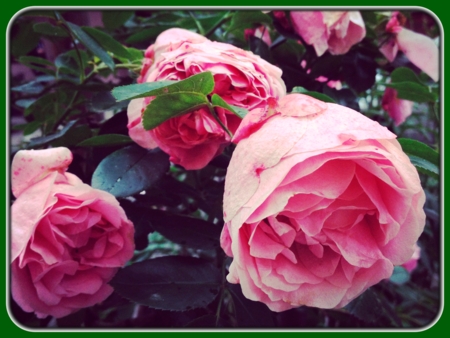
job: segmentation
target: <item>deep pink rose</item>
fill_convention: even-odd
[[[313,46],[316,52],[317,56],[320,56],[328,50],[331,54],[338,55],[347,53],[351,47],[362,40],[365,36],[366,32],[364,22],[360,13],[356,11],[342,12],[344,11],[290,11],[291,19],[294,29],[303,39],[306,43]]]
[[[383,109],[387,112],[394,121],[397,126],[403,123],[406,119],[408,117],[412,114],[413,106],[414,102],[407,100],[397,98],[397,92],[395,89],[387,87],[383,95],[382,100],[382,105]]]
[[[392,34],[392,37],[385,42],[380,48],[380,52],[392,63],[400,49],[410,61],[429,76],[435,81],[439,81],[439,51],[435,42],[428,36],[414,32],[401,26],[401,23],[398,18],[399,14],[398,12],[393,12],[391,17],[386,26],[386,31]]]
[[[272,311],[282,311],[303,305],[321,308],[342,308],[369,287],[390,276],[394,265],[401,265],[411,258],[415,244],[425,225],[424,203],[425,196],[416,170],[389,130],[359,113],[343,106],[323,102],[302,94],[290,94],[281,99],[278,106],[271,110],[255,109],[243,119],[234,140],[238,142],[227,171],[224,198],[224,226],[221,237],[221,247],[233,258],[227,278],[229,282],[241,284],[244,295],[251,300],[264,302]]]
[[[106,299],[114,290],[107,284],[115,274],[133,255],[134,247],[134,228],[117,201],[111,194],[93,188],[85,184],[76,176],[65,172],[72,159],[72,153],[66,148],[54,148],[45,150],[23,150],[18,152],[13,159],[11,172],[12,190],[16,198],[11,209],[11,286],[12,296],[24,311],[36,313],[37,317],[43,318],[49,315],[59,318],[85,307],[91,306]]]
[[[281,77],[281,70],[253,54],[228,44],[211,41],[200,35],[183,29],[172,28],[159,35],[155,43],[148,48],[145,55],[144,65],[138,82],[148,82],[170,80],[182,80],[204,71],[209,71],[214,75],[215,86],[213,92],[219,95],[229,104],[248,109],[252,109],[264,106],[269,98],[279,98],[285,95],[286,89]],[[150,149],[158,147],[170,155],[171,161],[188,169],[199,169],[205,167],[213,157],[221,153],[230,140],[228,135],[206,109],[202,109],[164,123],[152,130],[147,131],[143,128],[141,116],[150,99],[137,99],[131,101],[128,110],[128,127],[130,137],[142,147]],[[216,109],[223,124],[233,133],[240,123],[240,117],[222,109]]]

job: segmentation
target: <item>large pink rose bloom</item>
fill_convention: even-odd
[[[213,92],[219,95],[229,104],[248,109],[263,107],[270,98],[279,98],[285,95],[286,89],[281,77],[281,70],[250,52],[242,50],[229,44],[210,41],[201,35],[182,29],[174,28],[161,33],[154,44],[147,49],[139,82],[148,82],[170,80],[182,80],[199,73],[209,71],[213,74],[215,83]],[[170,155],[171,161],[188,169],[200,169],[207,165],[212,158],[221,153],[223,149],[230,141],[229,136],[206,109],[201,109],[181,117],[169,120],[152,130],[146,131],[142,124],[142,113],[149,102],[149,98],[132,100],[128,109],[128,127],[130,137],[142,147],[150,149],[158,147]],[[240,122],[240,117],[222,109],[217,109],[220,120],[233,134]]]
[[[282,311],[303,305],[321,308],[342,308],[369,287],[390,276],[394,266],[407,262],[413,254],[416,242],[424,227],[425,219],[423,208],[425,196],[416,170],[395,139],[395,135],[377,123],[350,109],[336,104],[326,103],[301,94],[290,94],[281,99],[278,106],[267,111],[256,109],[246,116],[236,134],[237,145],[227,171],[224,198],[224,218],[226,222],[221,235],[221,247],[233,258],[227,278],[229,282],[241,284],[244,295],[251,300],[264,302],[272,311]]]
[[[391,38],[386,41],[380,48],[380,52],[392,63],[400,49],[410,61],[429,76],[435,81],[439,81],[439,51],[437,46],[433,40],[427,36],[410,30],[403,27],[399,19],[400,14],[397,11],[392,13],[391,17],[386,26],[386,32],[392,34]]]
[[[317,56],[320,56],[328,50],[331,54],[338,55],[347,53],[351,47],[362,40],[366,34],[365,24],[360,13],[356,11],[343,12],[341,11],[292,11],[290,14],[294,30],[301,36],[306,43],[313,46],[316,52]]]
[[[13,299],[27,312],[34,312],[40,319],[50,315],[59,318],[74,312],[82,308],[91,306],[106,299],[114,290],[107,284],[121,267],[132,257],[134,249],[134,228],[117,201],[110,193],[91,188],[74,175],[65,172],[72,159],[72,155],[67,148],[55,148],[44,150],[19,151],[13,159],[11,175],[13,193],[16,198],[11,209],[11,288]]]

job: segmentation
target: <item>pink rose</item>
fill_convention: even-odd
[[[386,26],[386,31],[392,34],[392,37],[385,42],[380,48],[380,52],[392,63],[400,49],[410,61],[429,76],[435,81],[439,81],[439,51],[437,46],[433,40],[425,35],[414,32],[401,26],[401,20],[399,20],[400,12],[393,12],[391,18]]]
[[[294,30],[301,36],[306,43],[313,46],[316,52],[317,56],[320,56],[328,50],[331,54],[338,55],[347,53],[351,47],[362,40],[365,36],[366,32],[364,23],[361,14],[356,11],[343,12],[341,11],[292,11],[290,14]]]
[[[139,81],[144,82],[171,80],[182,80],[204,71],[209,71],[214,75],[215,85],[213,92],[219,95],[229,104],[248,109],[252,109],[264,106],[269,98],[285,96],[286,89],[281,77],[281,70],[253,54],[228,44],[211,41],[200,35],[183,29],[174,28],[166,31],[159,35],[155,43],[147,49],[146,56]],[[228,135],[206,109],[201,109],[181,117],[169,120],[152,130],[146,131],[142,124],[141,115],[149,101],[149,98],[132,100],[128,109],[128,127],[130,137],[142,147],[150,149],[158,147],[170,155],[171,161],[188,169],[200,169],[207,165],[212,158],[220,153],[231,140]],[[240,123],[240,117],[222,109],[216,109],[219,117],[224,125],[233,133]]]
[[[134,228],[117,201],[111,194],[93,188],[85,184],[76,176],[65,172],[72,160],[72,153],[66,148],[55,148],[44,150],[19,151],[15,156],[12,163],[12,191],[16,199],[11,208],[11,288],[13,299],[27,312],[35,312],[38,318],[43,318],[47,316],[62,317],[85,307],[91,306],[106,299],[114,290],[107,284],[115,274],[133,255],[134,247]]]
[[[383,95],[382,101],[382,105],[383,109],[387,112],[394,121],[396,126],[402,124],[412,113],[414,103],[412,101],[400,99],[397,98],[397,92],[395,89],[387,87]]]
[[[416,170],[390,131],[359,113],[343,106],[323,102],[301,94],[290,94],[280,100],[279,105],[271,110],[255,109],[243,119],[234,140],[238,142],[227,171],[224,198],[224,226],[221,237],[221,246],[233,260],[229,268],[228,282],[241,284],[244,295],[251,300],[263,302],[273,311],[282,311],[303,305],[321,308],[342,308],[369,287],[390,276],[394,266],[407,262],[413,253],[415,244],[424,227],[425,219],[423,208],[425,196]]]

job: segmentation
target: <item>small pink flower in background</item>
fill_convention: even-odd
[[[261,27],[245,29],[244,34],[244,35],[247,41],[248,40],[250,36],[254,36],[262,40],[269,46],[271,45],[272,41],[267,27],[263,26],[259,26]]]
[[[161,33],[154,44],[147,49],[139,82],[148,82],[170,80],[182,80],[199,73],[209,71],[213,74],[215,85],[213,92],[219,95],[229,104],[248,109],[266,106],[268,99],[283,97],[286,93],[286,87],[281,78],[281,70],[262,59],[258,56],[229,44],[210,41],[201,35],[182,29],[174,28]],[[149,132],[143,128],[141,115],[149,101],[149,98],[132,100],[128,108],[128,127],[130,137],[142,147],[150,149],[158,147],[170,155],[170,159],[173,163],[178,164],[189,170],[200,169],[204,167],[229,144],[230,138],[205,108],[186,115],[169,120]],[[224,125],[233,133],[237,128],[241,119],[235,115],[222,109],[217,109],[218,115]]]
[[[439,51],[437,46],[433,40],[427,36],[410,30],[403,27],[404,21],[403,16],[398,12],[393,12],[391,17],[386,26],[386,32],[393,34],[394,35],[381,46],[380,51],[391,63],[394,60],[399,50],[403,52],[410,61],[429,76],[435,81],[439,81]]]
[[[410,273],[414,270],[415,270],[418,264],[418,260],[420,259],[421,251],[420,247],[416,244],[414,250],[414,252],[410,260],[409,259],[406,263],[402,264],[402,268],[403,267]]]
[[[343,12],[341,11],[292,11],[290,15],[295,30],[303,39],[306,43],[313,46],[316,52],[317,56],[321,56],[328,50],[331,54],[338,55],[347,53],[351,47],[362,40],[366,34],[365,24],[360,13],[356,11]]]
[[[49,315],[59,318],[70,314],[82,308],[91,306],[104,300],[114,291],[108,283],[120,267],[124,266],[133,255],[134,249],[134,228],[116,199],[109,193],[95,189],[85,184],[77,176],[65,172],[72,160],[72,153],[66,148],[54,148],[45,150],[21,150],[14,157],[11,170],[12,191],[16,199],[11,208],[11,289],[13,298],[24,311],[36,313],[37,317],[43,318]]]
[[[394,121],[395,125],[397,126],[403,123],[412,113],[414,103],[411,101],[397,98],[397,92],[395,89],[387,87],[383,95],[382,102],[382,108],[387,112]]]
[[[265,303],[272,311],[282,311],[303,305],[321,308],[342,308],[371,286],[391,276],[394,266],[404,264],[413,254],[416,242],[423,230],[425,223],[424,203],[425,197],[417,171],[389,130],[359,113],[343,106],[323,102],[302,94],[289,94],[281,99],[269,109],[259,108],[251,111],[243,120],[233,139],[237,144],[227,170],[224,197],[224,226],[221,237],[221,245],[227,255],[233,257],[227,280],[241,285],[243,294],[249,299]]]

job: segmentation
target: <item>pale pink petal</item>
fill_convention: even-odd
[[[11,167],[11,185],[14,196],[17,197],[26,189],[40,180],[50,173],[55,171],[63,173],[65,172],[72,161],[72,155],[68,148],[59,147],[61,148],[54,148],[37,151],[31,150],[20,150],[14,157]]]
[[[398,52],[398,45],[395,37],[393,37],[388,40],[380,47],[380,51],[390,62],[394,61],[395,58]]]
[[[439,81],[439,49],[432,39],[422,34],[417,33],[404,28],[397,34],[397,41],[399,48],[407,57],[411,62],[428,75],[435,81]]]

